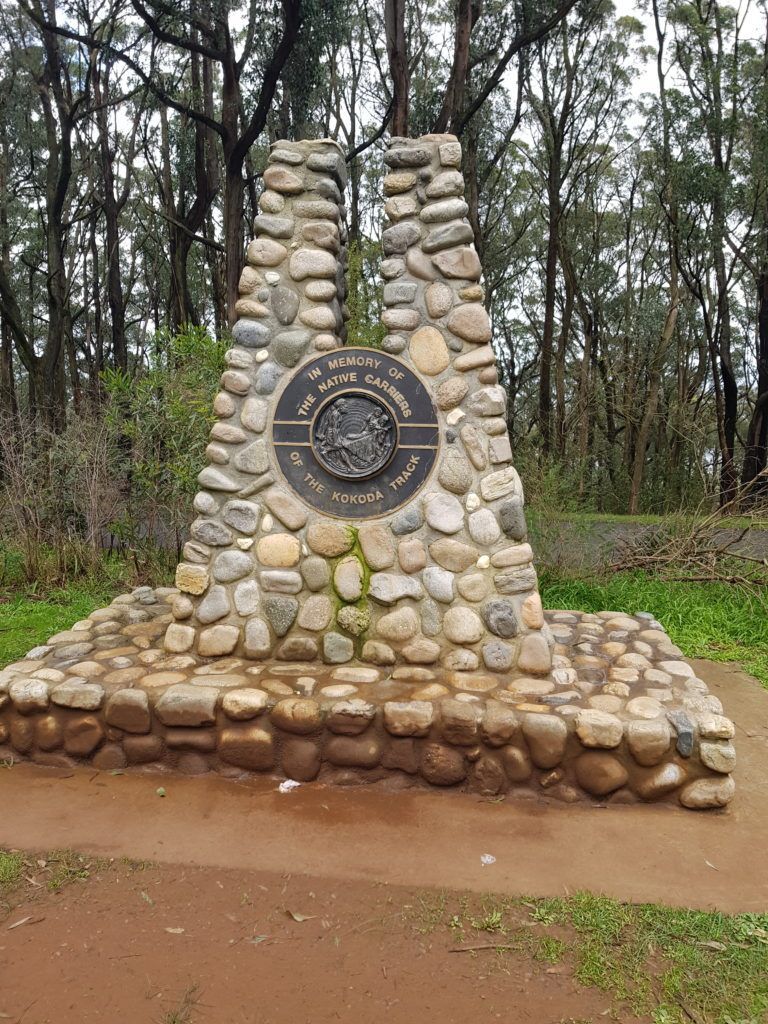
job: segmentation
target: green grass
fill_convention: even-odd
[[[0,604],[0,665],[5,665],[22,657],[34,646],[44,643],[47,638],[59,631],[70,628],[73,623],[87,616],[97,608],[109,603],[115,595],[116,589],[104,583],[98,585],[82,583],[51,591],[47,595],[30,594],[14,596]]]
[[[0,894],[16,885],[21,877],[23,865],[23,857],[18,853],[13,853],[0,850]]]
[[[468,954],[479,959],[477,968],[485,973],[494,962],[503,969],[507,956],[530,958],[542,964],[566,963],[579,983],[600,989],[610,995],[616,1019],[623,1019],[622,1009],[648,1016],[657,1024],[758,1024],[768,1016],[768,915],[730,915],[648,905],[633,906],[583,892],[567,898],[524,900],[496,896],[472,897],[429,893],[411,907],[414,925],[421,933],[448,929],[451,945],[482,951]]]
[[[608,523],[640,525],[653,525],[668,524],[672,521],[682,524],[689,524],[709,518],[709,513],[697,514],[693,513],[655,514],[639,514],[631,515],[608,513],[572,511],[558,511],[547,508],[544,513],[530,508],[528,512],[529,517],[571,522],[575,524]],[[746,527],[768,531],[768,516],[723,516],[717,523],[718,528],[727,529],[741,529]]]
[[[674,583],[655,580],[643,573],[620,573],[604,580],[563,578],[544,572],[541,579],[541,595],[545,608],[576,609],[591,612],[613,610],[631,613],[647,610],[656,616],[686,656],[738,662],[768,688],[768,599],[724,583]]]

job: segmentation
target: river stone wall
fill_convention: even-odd
[[[249,246],[231,352],[214,407],[217,415],[195,504],[197,515],[175,579],[180,592],[164,642],[167,652],[302,662],[439,665],[448,672],[484,670],[545,676],[551,669],[552,637],[545,625],[524,521],[522,484],[514,467],[506,421],[506,394],[498,382],[478,258],[466,214],[460,147],[454,135],[437,135],[414,140],[393,138],[386,157],[382,319],[388,331],[381,347],[421,377],[438,412],[439,450],[433,473],[413,499],[394,512],[369,521],[345,523],[308,507],[282,477],[269,436],[276,403],[289,378],[309,361],[340,346],[344,338],[344,160],[333,141],[273,144],[253,240]]]

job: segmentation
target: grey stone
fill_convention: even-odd
[[[401,303],[413,303],[416,295],[416,284],[411,282],[398,282],[396,283],[385,284],[383,291],[383,299],[384,305],[389,306]]]
[[[171,685],[160,697],[155,704],[155,715],[166,726],[198,727],[215,724],[215,710],[219,692],[217,688],[187,684]]]
[[[491,599],[481,608],[483,620],[490,633],[503,638],[510,638],[516,636],[519,630],[519,626],[513,602],[502,599]]]
[[[471,226],[467,224],[451,224],[432,229],[422,243],[422,248],[425,253],[434,253],[466,243],[473,241],[474,235]]]
[[[249,573],[253,568],[253,559],[245,552],[237,550],[226,550],[217,556],[213,565],[212,575],[215,580],[222,583],[232,582],[241,578]]]
[[[694,724],[692,720],[686,712],[680,709],[676,709],[667,712],[667,718],[674,728],[676,732],[676,749],[681,756],[686,758],[690,757],[693,751],[694,735]]]
[[[414,245],[420,238],[419,228],[414,224],[407,221],[393,226],[384,231],[382,237],[383,250],[386,255],[404,254],[410,246]]]
[[[431,159],[431,155],[428,149],[421,147],[412,147],[414,148],[390,149],[384,156],[384,161],[387,166],[394,168],[408,168],[419,167],[430,164]]]
[[[424,520],[421,511],[415,506],[411,506],[396,515],[393,519],[391,525],[392,533],[397,536],[402,536],[413,532],[419,529],[422,525]]]
[[[506,410],[506,393],[500,385],[495,385],[478,389],[469,395],[467,401],[467,409],[476,416],[496,416],[503,415]]]
[[[301,571],[308,589],[314,591],[318,591],[324,588],[328,583],[330,579],[330,571],[329,566],[325,559],[321,557],[312,555],[304,559],[301,566]]]
[[[400,335],[387,335],[382,342],[382,349],[391,354],[398,354],[404,351],[408,343],[406,338]]]
[[[234,480],[227,474],[213,467],[209,466],[203,469],[198,475],[197,479],[200,485],[214,491],[233,492],[240,490],[240,484]]]
[[[534,567],[528,566],[523,568],[507,570],[494,576],[494,584],[497,591],[502,594],[509,595],[523,593],[535,589],[537,585],[537,575]]]
[[[432,566],[424,569],[422,577],[425,588],[431,597],[444,604],[450,604],[455,598],[454,582],[454,573],[439,567]]]
[[[279,593],[297,594],[301,591],[303,584],[301,576],[298,572],[276,569],[278,570],[268,570],[260,572],[260,581],[263,589],[268,592]]]
[[[295,531],[301,529],[306,523],[308,516],[305,506],[285,490],[276,486],[269,489],[264,496],[265,504],[278,520],[289,529]]]
[[[70,678],[59,684],[51,691],[50,698],[52,703],[59,706],[88,711],[94,711],[100,708],[105,696],[105,690],[101,685],[95,682],[88,682],[81,678]]]
[[[362,595],[363,581],[363,569],[357,557],[349,556],[339,562],[334,571],[334,586],[338,594],[344,601],[351,602],[357,601]]]
[[[287,633],[296,618],[299,608],[299,603],[294,597],[276,596],[269,596],[264,599],[264,611],[277,636],[282,637]]]
[[[388,281],[401,277],[405,272],[406,267],[404,261],[398,258],[390,258],[382,261],[380,268],[382,277]]]
[[[440,462],[438,477],[439,483],[447,490],[455,494],[465,494],[472,485],[473,473],[468,461],[465,457],[455,446],[451,446],[445,452]]]
[[[714,771],[725,774],[732,772],[736,765],[736,754],[734,746],[731,742],[702,740],[699,751],[702,764]],[[52,699],[55,703],[55,690]]]
[[[227,615],[231,609],[227,589],[220,585],[212,585],[197,609],[197,619],[205,625],[216,621]]]
[[[472,540],[479,545],[489,546],[499,539],[501,532],[497,519],[490,509],[484,508],[471,513],[468,519],[468,528]]]
[[[258,439],[235,455],[234,462],[235,467],[242,472],[253,475],[259,475],[269,471],[269,460],[266,443],[263,439]]]
[[[215,520],[196,519],[193,523],[190,531],[193,537],[206,544],[212,546],[226,546],[232,543],[233,539],[233,535],[228,528]]]
[[[286,325],[292,323],[295,319],[299,309],[299,297],[293,289],[283,286],[277,286],[272,291],[271,300],[272,308],[276,318],[281,324]]]
[[[258,610],[260,597],[258,585],[255,580],[247,580],[238,584],[234,592],[234,600],[236,609],[239,615],[246,617],[252,615]]]
[[[331,151],[332,152],[314,153],[310,153],[307,159],[306,164],[307,168],[314,171],[331,175],[335,178],[340,188],[345,188],[347,178],[345,162],[343,157],[340,153]]]
[[[464,522],[464,510],[457,498],[452,495],[437,494],[429,498],[425,508],[425,515],[428,525],[434,529],[446,534],[453,534],[462,529]]]
[[[427,198],[441,198],[449,196],[459,196],[463,194],[464,188],[464,180],[462,174],[454,170],[442,172],[436,175],[434,179],[427,185],[425,190]]]
[[[330,622],[333,612],[333,608],[330,598],[325,595],[314,594],[307,598],[302,604],[297,621],[301,628],[316,632],[326,629]]]
[[[245,654],[251,658],[263,658],[271,651],[271,640],[268,627],[264,619],[253,617],[246,622],[244,636]],[[282,600],[292,600],[287,598],[272,598],[268,600],[276,602]],[[290,627],[290,622],[286,630]]]
[[[422,208],[420,218],[423,223],[430,224],[441,224],[456,219],[460,219],[466,216],[468,209],[467,203],[462,198],[449,198],[441,201],[430,203]]]
[[[258,506],[250,502],[241,500],[234,500],[226,503],[222,511],[222,517],[225,523],[242,533],[251,535],[255,533],[258,527],[260,510]]]
[[[254,218],[254,232],[258,234],[263,233],[275,238],[289,239],[293,236],[294,224],[293,219],[288,217],[282,217],[266,214],[261,214]]]
[[[263,395],[271,394],[274,390],[282,376],[283,372],[282,368],[274,363],[268,362],[264,362],[259,368],[256,374],[254,385],[256,392]]]
[[[499,672],[508,670],[512,667],[514,660],[514,648],[500,640],[493,640],[483,645],[481,651],[484,663],[489,670]]]
[[[235,324],[232,331],[233,338],[237,344],[247,348],[257,349],[265,347],[269,342],[270,332],[268,327],[257,320],[247,319],[239,319]]]
[[[297,281],[301,281],[308,277],[334,279],[337,271],[337,261],[331,253],[318,249],[299,249],[291,257],[289,265],[291,277]],[[338,211],[334,208],[334,212],[338,217]]]
[[[378,603],[387,606],[391,606],[401,599],[410,598],[418,600],[423,597],[423,589],[418,580],[410,576],[400,574],[377,572],[371,576],[368,595]]]
[[[323,640],[323,657],[324,661],[334,664],[344,663],[350,661],[354,654],[354,644],[351,639],[335,632],[325,633]]]
[[[248,398],[243,406],[240,417],[242,425],[255,433],[259,433],[263,432],[266,426],[268,406],[264,401],[254,398]]]
[[[523,507],[523,499],[518,496],[513,496],[503,500],[498,509],[499,520],[503,531],[506,535],[515,540],[521,541],[525,539],[527,534],[527,527]]]
[[[272,353],[277,362],[286,367],[292,367],[296,365],[305,353],[310,341],[310,332],[305,330],[295,330],[297,331],[282,332],[275,337],[272,347]]]

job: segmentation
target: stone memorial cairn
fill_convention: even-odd
[[[415,140],[393,138],[386,157],[382,320],[388,331],[380,350],[345,347],[345,164],[340,148],[329,140],[273,145],[240,288],[233,347],[228,353],[190,533],[173,588],[137,588],[0,672],[0,755],[57,764],[85,758],[100,769],[140,765],[184,771],[270,772],[302,781],[408,780],[468,787],[485,794],[538,792],[569,802],[588,796],[613,802],[673,799],[690,808],[722,807],[733,797],[734,727],[651,614],[543,612],[507,429],[505,391],[499,386],[478,260],[463,194],[460,145],[452,135],[434,135]]]

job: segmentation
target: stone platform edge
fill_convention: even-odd
[[[505,673],[460,673],[423,666],[313,665],[172,656],[157,647],[171,617],[169,606],[178,592],[171,588],[136,588],[0,672],[0,762],[22,758],[63,768],[83,761],[102,771],[136,767],[152,771],[198,774],[213,770],[230,777],[259,772],[303,782],[350,784],[387,780],[403,785],[454,787],[490,797],[524,798],[539,795],[570,803],[584,799],[613,803],[664,801],[695,809],[725,807],[734,795],[734,727],[708,689],[649,615],[546,613],[556,639],[553,670],[546,679]]]

